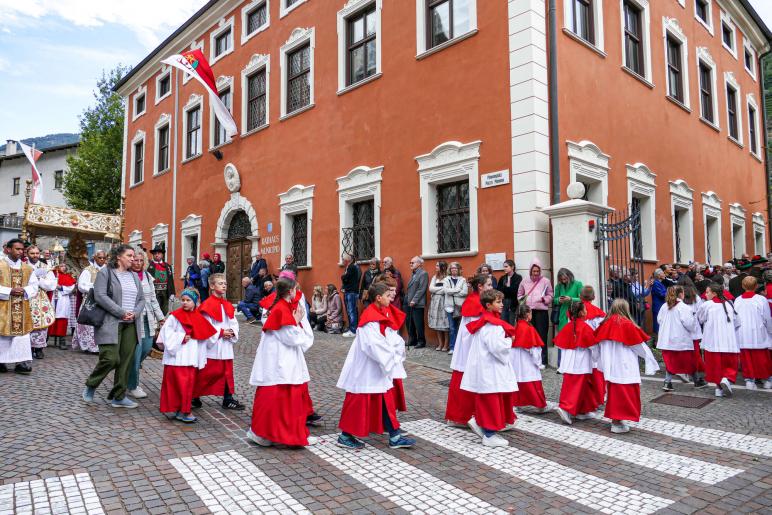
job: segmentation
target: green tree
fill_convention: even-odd
[[[94,93],[95,105],[86,108],[80,118],[81,140],[77,154],[67,156],[69,170],[64,179],[64,196],[70,206],[76,209],[108,213],[115,213],[120,207],[122,154],[125,107],[122,98],[113,91],[113,86],[127,73],[130,68],[119,65],[114,69],[103,73]]]

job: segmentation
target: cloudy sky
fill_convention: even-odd
[[[78,132],[78,115],[92,102],[94,85],[104,69],[111,69],[118,63],[134,65],[184,21],[204,4],[206,0],[133,0],[129,2],[114,0],[0,0],[0,145],[7,139],[18,139],[60,132]],[[772,0],[750,0],[768,25],[772,28]]]

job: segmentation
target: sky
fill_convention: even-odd
[[[118,63],[131,66],[137,63],[204,4],[206,0],[57,0],[0,0],[0,145],[7,139],[20,139],[62,132],[78,132],[78,118],[85,108],[92,104],[95,85],[104,70],[113,69]],[[750,0],[768,26],[772,27],[772,0]]]

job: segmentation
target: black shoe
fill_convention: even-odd
[[[704,388],[709,385],[708,384],[703,378],[699,378],[695,380],[694,384],[694,388],[696,389],[700,389]]]
[[[67,348],[67,343],[64,337],[60,337],[59,340],[59,349],[62,350],[66,350]]]
[[[201,408],[203,405],[202,400],[201,402],[200,398],[193,398],[191,404],[192,408]]]
[[[408,342],[407,344],[406,342],[406,347],[413,347],[417,345],[415,342]]]
[[[17,364],[14,370],[15,373],[23,375],[28,375],[31,373],[32,369],[30,365],[19,363],[21,364]]]
[[[225,409],[235,410],[240,411],[245,410],[245,406],[235,399],[231,398],[223,401],[222,408]]]
[[[320,426],[321,424],[320,420],[323,418],[319,415],[315,413],[313,413],[307,417],[306,421],[306,425],[309,426]]]
[[[674,390],[674,388],[671,381],[665,381],[661,390],[669,392]]]
[[[415,345],[415,348],[418,349],[424,348],[426,347],[426,343],[419,343]]]
[[[0,373],[7,373],[8,371],[7,366],[4,364],[0,364]]]
[[[42,349],[38,349],[33,349],[33,353],[32,351],[33,357],[35,359],[43,359],[43,353]]]

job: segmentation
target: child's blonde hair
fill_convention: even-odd
[[[227,282],[226,277],[224,273],[216,273],[211,275],[210,275],[208,279],[208,283],[209,287],[210,287],[214,286],[215,282],[216,281],[220,279]]]
[[[629,304],[625,299],[621,298],[616,298],[612,303],[611,307],[607,316],[607,319],[614,315],[618,315],[628,319],[629,320],[634,322],[631,314]]]

